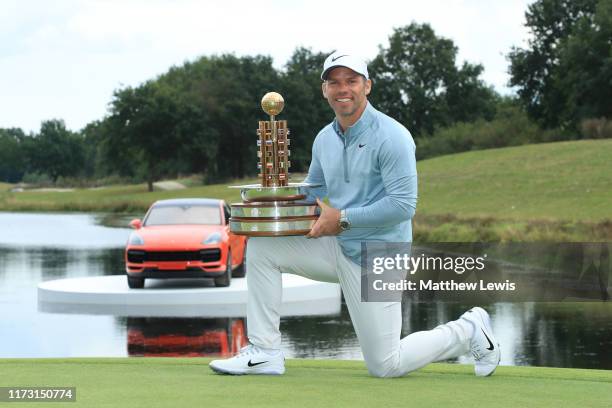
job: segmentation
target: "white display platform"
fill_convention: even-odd
[[[125,275],[63,279],[43,282],[38,285],[38,309],[43,312],[78,314],[97,314],[127,316],[170,317],[246,317],[247,286],[245,278],[233,278],[230,287],[220,288],[214,287],[211,280],[203,279],[147,279],[144,289],[129,289]],[[340,313],[341,301],[340,288],[338,284],[315,281],[291,274],[283,274],[283,301],[281,309],[281,316],[329,315]]]

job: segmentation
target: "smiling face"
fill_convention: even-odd
[[[370,92],[371,88],[371,80],[366,80],[363,76],[348,68],[344,67],[336,67],[327,74],[327,79],[322,85],[323,96],[327,99],[331,107],[334,111],[341,126],[344,130],[351,126],[359,119],[367,104],[367,96]]]

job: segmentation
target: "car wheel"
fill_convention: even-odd
[[[214,278],[214,282],[216,287],[226,287],[230,286],[231,282],[232,275],[231,254],[230,250],[229,252],[228,250],[227,261],[226,270],[224,274],[222,276]]]
[[[127,279],[129,288],[136,289],[144,288],[145,278],[143,278],[127,276]]]

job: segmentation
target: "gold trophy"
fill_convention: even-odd
[[[234,186],[230,188],[240,188],[243,202],[231,204],[230,231],[236,235],[256,236],[277,236],[306,235],[319,217],[319,209],[316,203],[297,202],[306,198],[305,190],[316,185],[305,183],[289,183],[290,152],[289,148],[290,142],[286,120],[275,121],[275,117],[284,109],[284,101],[281,95],[275,92],[269,92],[262,98],[261,105],[263,109],[270,117],[270,121],[259,121],[258,138],[258,162],[260,184]]]

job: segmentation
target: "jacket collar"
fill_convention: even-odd
[[[365,131],[371,126],[374,121],[376,111],[368,100],[366,107],[361,116],[355,123],[343,132],[336,118],[335,117],[332,125],[337,134],[345,138],[347,143],[349,143]]]

